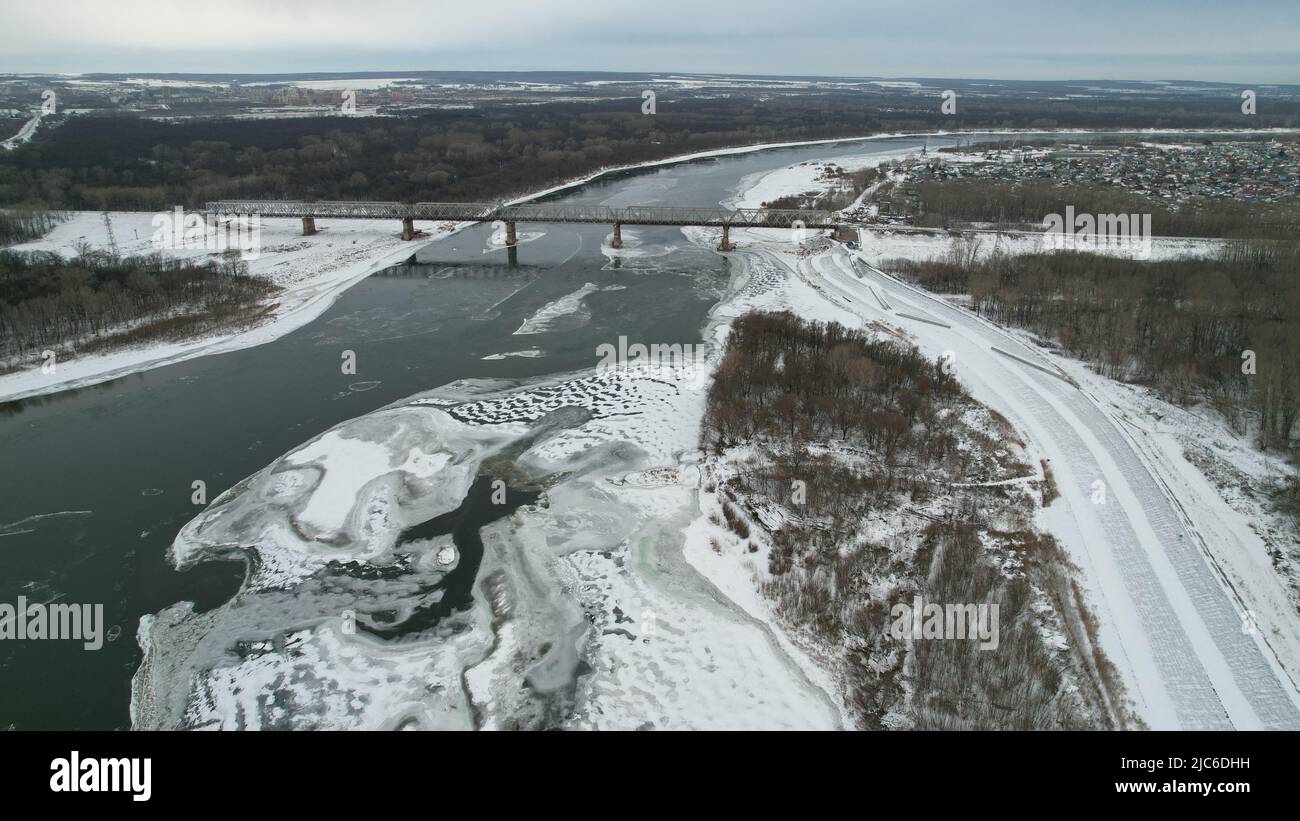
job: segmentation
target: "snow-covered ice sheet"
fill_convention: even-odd
[[[682,556],[698,478],[692,469],[706,385],[682,368],[630,366],[624,369],[517,383],[468,379],[412,398],[329,430],[229,491],[184,529],[172,549],[178,567],[239,552],[250,558],[250,576],[234,600],[206,614],[178,604],[145,621],[138,638],[147,655],[135,679],[132,715],[136,727],[600,727],[831,728],[842,724],[835,704],[792,658],[771,628],[721,595]],[[492,471],[545,484],[545,500],[482,528],[484,549],[471,608],[391,642],[340,630],[339,613],[348,607],[360,614],[395,610],[407,617],[439,566],[446,544],[429,544],[413,559],[396,539],[403,529],[453,508],[488,460]]]

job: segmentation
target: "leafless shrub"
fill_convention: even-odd
[[[990,437],[961,422],[964,410],[980,408],[913,350],[830,325],[805,322],[790,314],[749,314],[737,320],[708,403],[704,441],[722,449],[744,443],[751,455],[729,483],[721,510],[728,527],[739,536],[749,523],[742,508],[780,507],[785,513],[770,535],[767,577],[760,586],[784,624],[816,642],[836,663],[860,727],[880,729],[903,715],[923,728],[1074,728],[1109,726],[1110,684],[1096,683],[1107,671],[1076,641],[1065,654],[1044,643],[1041,628],[1086,636],[1078,614],[1086,612],[1063,581],[1072,567],[1055,541],[1031,528],[1036,496],[1019,487],[955,487],[954,482],[1029,475],[1009,436]],[[932,601],[997,603],[1001,611],[998,649],[982,650],[970,640],[897,642],[887,631],[891,605],[919,593]],[[909,524],[886,544],[844,540],[874,516],[896,517],[902,508],[929,512],[905,517]],[[1036,589],[1064,590],[1066,600],[1050,602],[1069,613],[1041,617],[1032,606]],[[792,501],[791,486],[798,480],[807,492],[802,502]],[[1003,572],[1003,558],[1019,571]],[[893,586],[888,601],[877,593]],[[1006,419],[992,420],[1012,432]]]
[[[1056,484],[1051,470],[1046,460],[1039,460],[1043,471],[1042,490],[1042,506],[1047,507],[1056,499],[1060,496],[1059,490]]]
[[[749,538],[750,534],[750,528],[748,523],[740,512],[730,502],[724,502],[722,508],[723,512],[723,516],[726,521],[728,528],[743,540]]]

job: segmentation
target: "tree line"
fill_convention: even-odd
[[[921,227],[946,227],[956,223],[980,222],[1005,227],[1040,228],[1046,214],[1065,214],[1066,206],[1072,206],[1077,214],[1152,214],[1152,233],[1158,236],[1285,239],[1294,238],[1300,230],[1300,206],[1284,203],[1243,203],[1228,201],[1192,199],[1175,207],[1135,192],[1101,184],[1064,186],[1048,180],[1029,180],[1016,183],[974,179],[923,180],[915,186],[920,205],[910,222]]]
[[[419,201],[495,199],[547,186],[604,168],[727,146],[892,132],[1011,127],[1162,127],[1239,125],[1239,114],[1216,104],[1118,99],[1090,105],[1012,93],[964,95],[956,117],[940,113],[937,97],[820,90],[816,93],[742,94],[725,98],[684,96],[661,100],[654,116],[640,113],[640,100],[551,101],[528,106],[481,100],[473,110],[430,110],[390,117],[324,117],[265,119],[208,118],[168,122],[124,114],[73,117],[17,150],[0,154],[0,202],[58,209],[162,210],[178,204],[193,208],[221,198],[311,198]],[[1255,125],[1284,125],[1296,119],[1299,107],[1279,100]]]
[[[717,449],[765,435],[779,435],[792,440],[853,439],[882,452],[888,463],[892,454],[921,446],[943,450],[944,443],[917,441],[916,430],[935,410],[931,398],[956,396],[961,388],[939,365],[892,341],[881,340],[864,331],[836,324],[806,324],[792,313],[750,313],[733,323],[726,356],[716,371],[709,393],[711,410],[706,426],[706,443]]]
[[[0,247],[39,239],[52,229],[59,220],[56,216],[45,211],[29,209],[0,209]]]
[[[1217,408],[1239,433],[1253,428],[1259,445],[1267,450],[1295,447],[1300,406],[1300,282],[1300,244],[1257,240],[1231,242],[1212,257],[1143,261],[1071,251],[1018,255],[994,254],[982,257],[958,245],[948,257],[925,261],[892,260],[888,266],[935,292],[970,294],[974,311],[994,321],[1027,329],[1057,342],[1069,352],[1093,363],[1104,376],[1153,386],[1170,401],[1184,405],[1204,401]]]
[[[52,253],[20,253],[0,251],[0,369],[10,370],[38,363],[44,350],[54,351],[60,359],[112,345],[179,338],[252,321],[264,310],[263,299],[279,290],[265,280],[247,275],[245,264],[234,254],[217,261],[170,260],[157,256],[118,259],[105,254],[86,253],[69,260]]]
[[[1069,584],[1069,564],[1053,541],[1032,529],[1039,496],[1021,486],[979,486],[978,482],[1032,473],[1006,447],[1016,436],[1007,422],[971,400],[940,363],[930,361],[909,345],[859,329],[805,320],[790,312],[750,312],[735,320],[707,399],[701,446],[730,467],[704,488],[721,509],[715,520],[757,551],[753,538],[771,543],[760,587],[787,626],[813,639],[836,671],[861,728],[893,727],[902,716],[917,728],[1031,729],[1111,726],[1110,697],[1119,683],[1090,654],[1084,605]],[[887,634],[892,606],[919,593],[930,601],[996,603],[1000,611],[1000,646],[987,652],[961,640],[901,644]],[[1077,640],[1068,651],[1054,652],[1042,641],[1039,624],[1045,618]],[[911,516],[915,526],[891,526],[890,536],[867,538],[871,521]],[[937,505],[950,507],[947,519],[902,511]],[[1042,616],[1035,608],[1035,590],[1046,591],[1054,615]],[[1014,552],[1017,572],[1005,573],[1000,562]],[[985,424],[972,426],[964,420],[979,416]]]

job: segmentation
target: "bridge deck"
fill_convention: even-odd
[[[474,221],[592,223],[635,225],[835,228],[836,223],[831,212],[793,209],[742,209],[640,206],[616,207],[554,203],[507,205],[496,203],[417,203],[325,201],[274,201],[233,200],[206,203],[206,211],[213,215],[258,215],[262,217],[358,219],[411,219],[441,221]]]

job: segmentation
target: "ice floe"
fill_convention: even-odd
[[[578,289],[557,299],[548,302],[522,323],[513,335],[527,335],[562,329],[571,329],[585,324],[590,318],[590,311],[584,303],[584,299],[591,293],[601,290],[600,286],[589,282]]]

